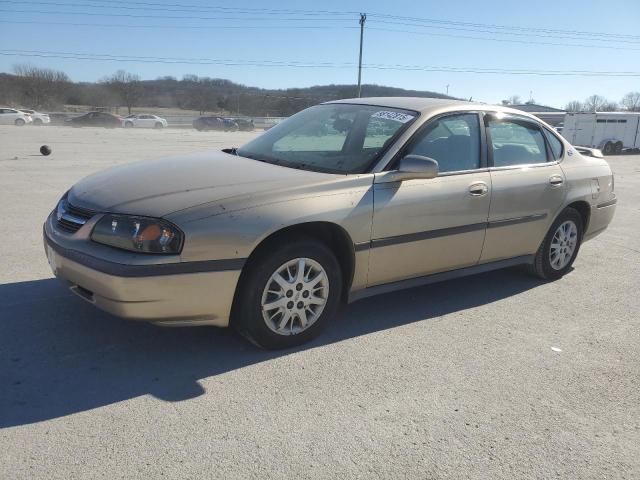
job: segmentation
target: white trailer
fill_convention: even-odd
[[[640,149],[640,112],[633,113],[629,112],[599,112],[595,113],[566,113],[562,134],[572,145],[601,149],[605,155],[618,154],[624,149]]]

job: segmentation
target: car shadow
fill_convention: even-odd
[[[148,394],[173,403],[206,394],[199,380],[285,355],[420,321],[426,321],[453,312],[471,309],[535,288],[540,282],[516,269],[509,269],[364,299],[346,307],[327,331],[317,339],[301,347],[283,351],[265,351],[257,349],[230,330],[204,327],[171,329],[120,319],[102,312],[72,294],[58,280],[50,279],[0,285],[0,428],[22,425],[65,416]]]

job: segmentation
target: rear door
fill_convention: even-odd
[[[516,257],[535,253],[565,197],[565,176],[558,163],[564,154],[562,144],[550,131],[528,117],[510,116],[499,117],[489,113],[485,118],[492,192],[487,229],[481,263]]]

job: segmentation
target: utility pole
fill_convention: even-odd
[[[449,86],[451,85],[447,84],[446,87],[446,95],[450,94],[449,93]]]
[[[363,40],[364,26],[367,18],[366,13],[361,13],[359,22],[360,26],[360,41],[359,56],[358,79],[358,98],[362,97],[361,96],[361,80],[362,60],[363,44]]]

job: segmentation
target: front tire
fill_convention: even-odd
[[[33,125],[36,126],[41,126],[43,125],[43,121],[41,119],[37,118],[34,120],[33,121]]]
[[[612,155],[614,151],[614,144],[611,142],[606,142],[602,151],[604,155]]]
[[[162,123],[158,122],[156,124],[155,122],[154,128],[157,129],[161,129],[165,126]]]
[[[556,219],[550,228],[535,256],[532,268],[534,273],[541,278],[547,280],[556,280],[565,275],[571,268],[581,245],[584,227],[582,217],[578,211],[572,208],[566,208]]]
[[[134,126],[132,122],[125,122],[124,127],[127,128],[132,128]]]
[[[335,256],[327,246],[309,237],[299,236],[280,242],[274,242],[262,248],[255,258],[251,259],[241,280],[232,322],[237,331],[258,346],[267,349],[289,348],[307,342],[321,333],[334,315],[340,301],[342,289],[342,277],[340,268]]]

